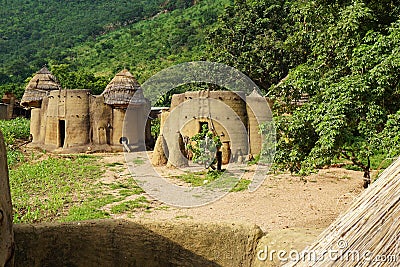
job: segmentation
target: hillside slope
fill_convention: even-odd
[[[140,82],[144,82],[147,78],[164,68],[178,63],[203,59],[205,55],[205,40],[207,33],[228,4],[230,0],[221,0],[216,2],[208,0],[204,0],[189,8],[165,12],[149,20],[139,22],[101,36],[95,40],[88,41],[81,45],[73,48],[69,51],[70,56],[68,64],[75,69],[94,72],[98,76],[108,76],[113,75],[122,68],[128,68]]]
[[[150,20],[159,14],[176,10],[183,10],[197,3],[193,0],[139,0],[133,1],[119,0],[111,1],[107,0],[95,1],[91,0],[71,1],[47,0],[38,1],[28,0],[16,0],[10,1],[0,0],[0,93],[7,91],[14,91],[19,96],[25,79],[43,65],[51,62],[59,64],[65,62],[65,59],[71,59],[71,48],[78,46],[85,42],[96,43],[96,39],[101,39],[109,33],[122,28],[126,28],[140,21]]]

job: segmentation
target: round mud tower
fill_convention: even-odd
[[[168,159],[166,158],[163,147],[164,146],[163,143],[165,142],[162,134],[160,134],[157,139],[153,153],[151,162],[153,166],[162,166],[166,164],[167,164]]]

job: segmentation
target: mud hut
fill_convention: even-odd
[[[130,101],[130,100],[134,95],[136,91],[141,90],[141,88],[139,84],[132,74],[127,70],[125,69],[120,72],[115,75],[115,76],[107,86],[101,95],[104,97],[104,103],[116,107],[121,107],[126,108]]]
[[[38,147],[53,151],[58,150],[75,152],[100,150],[105,151],[121,151],[124,144],[127,149],[138,146],[139,138],[127,138],[123,136],[124,117],[132,98],[140,98],[142,105],[135,105],[135,111],[139,113],[141,119],[150,109],[149,102],[143,95],[139,84],[128,70],[123,70],[116,75],[107,86],[101,95],[93,95],[89,89],[62,89],[56,78],[50,72],[47,68],[42,68],[30,81],[27,86],[21,102],[26,107],[31,109],[31,122],[30,129],[32,140],[31,146]],[[143,132],[144,127],[140,130]]]
[[[55,90],[60,90],[61,86],[56,77],[45,67],[38,71],[30,81],[26,87],[24,94],[21,100],[21,105],[28,107],[33,107],[40,108],[43,98],[49,95],[50,91]]]
[[[135,144],[134,149],[145,149],[144,145],[146,140],[149,144],[151,137],[150,125],[148,121],[148,117],[151,108],[150,101],[145,98],[142,90],[138,82],[128,70],[124,69],[116,75],[108,85],[102,94],[104,99],[104,103],[112,107],[113,135],[112,142],[122,144],[126,143]]]
[[[175,137],[178,130],[182,136],[184,140],[188,140],[201,131],[203,127],[206,127],[220,137],[222,144],[222,163],[226,165],[230,161],[235,161],[240,162],[261,152],[262,142],[261,136],[259,132],[259,122],[270,120],[272,116],[266,99],[255,92],[247,96],[243,92],[223,91],[190,91],[180,94],[176,94],[172,96],[171,105],[169,112],[164,111],[161,117],[161,123],[163,131],[156,143],[156,146],[154,150],[152,163],[155,165],[163,165],[165,161],[165,156],[159,154],[166,150],[170,159],[183,157],[174,157],[183,149],[174,149],[174,144],[178,143]],[[180,164],[178,161],[172,165]]]

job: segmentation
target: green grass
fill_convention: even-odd
[[[94,182],[104,173],[96,159],[78,156],[70,157],[65,158],[50,158],[34,163],[24,163],[14,169],[10,169],[10,185],[14,211],[14,222],[17,223],[23,222],[28,223],[47,221],[62,220],[63,215],[68,217],[68,212],[82,213],[82,210],[97,207],[96,204],[99,200],[94,198],[91,204],[87,203],[87,194],[96,195],[100,189],[95,187]],[[81,215],[81,218],[92,218],[92,215],[88,216]]]
[[[120,200],[120,199],[110,195],[104,197],[98,198],[94,197],[86,200],[80,205],[75,206],[71,207],[66,216],[60,219],[60,221],[78,221],[94,219],[99,219],[110,218],[110,214],[100,209],[102,207],[106,205]]]
[[[219,179],[225,171],[210,170],[212,171],[207,171],[192,173],[188,173],[178,176],[174,177],[186,182],[194,186],[205,186],[211,188],[209,189],[216,188],[228,188],[232,187],[231,192],[237,192],[246,190],[251,182],[251,180],[241,179],[236,183],[237,179],[233,177],[223,177],[223,179]]]
[[[191,184],[193,186],[203,186],[203,185],[211,182],[216,180],[222,175],[223,171],[216,171],[210,170],[212,171],[206,171],[191,173],[187,173],[179,176],[175,176],[175,178],[177,178],[186,182],[187,183]]]
[[[121,181],[107,185],[113,190],[118,190],[118,193],[123,196],[126,196],[136,194],[140,194],[144,192],[143,189],[138,186],[133,178],[130,178],[124,181]]]
[[[144,159],[138,158],[134,159],[133,158],[132,163],[136,165],[141,165],[145,163]]]
[[[395,160],[392,158],[388,158],[386,157],[386,153],[378,153],[380,154],[373,155],[371,158],[371,168],[375,170],[381,169],[385,169]]]
[[[139,188],[131,190],[129,189],[122,189],[118,191],[119,195],[126,197],[128,196],[141,194],[142,193],[144,192],[143,189],[142,189],[138,187]]]
[[[259,162],[260,158],[260,154],[258,154],[254,156],[255,157],[251,159],[248,163],[249,167],[251,165],[257,164]]]
[[[109,186],[112,190],[123,189],[129,188],[129,186],[130,185],[126,184],[120,182],[115,183],[109,185]]]
[[[3,133],[5,141],[5,143],[9,145],[13,145],[16,139],[28,139],[30,134],[30,122],[28,119],[24,118],[15,118],[17,119],[7,120],[0,120],[0,129]]]
[[[30,133],[30,120],[23,118],[18,118],[11,120],[0,120],[0,130],[2,131],[7,151],[7,161],[9,166],[13,166],[23,161],[24,157],[23,153],[16,147],[17,143],[16,144],[17,139],[24,140],[28,140]]]
[[[370,165],[372,170],[378,170],[385,169],[395,160],[392,158],[387,158],[387,153],[381,152],[376,152],[375,154],[371,155],[370,160]],[[346,160],[340,159],[338,160],[333,161],[333,163],[344,163],[346,164],[342,167],[348,170],[363,171],[360,167],[357,166]],[[367,165],[367,159],[363,157],[362,161],[364,165]]]
[[[199,175],[195,173],[188,173],[175,177],[186,182],[194,186],[201,186],[204,184],[204,180],[205,180],[204,176]]]
[[[247,190],[249,185],[250,185],[251,181],[246,179],[240,179],[236,185],[234,185],[236,186],[229,191],[232,192],[238,192],[242,191]]]
[[[102,207],[117,202],[124,201],[128,196],[139,195],[144,192],[135,182],[134,178],[128,178],[109,184],[102,183],[101,178],[104,173],[104,167],[110,169],[120,164],[102,165],[98,156],[76,155],[60,155],[48,158],[43,154],[31,154],[28,158],[37,162],[23,163],[10,170],[10,183],[14,212],[14,223],[33,223],[53,221],[79,221],[83,220],[108,218],[112,216]],[[112,207],[112,213],[120,213],[139,208],[149,209],[148,201],[143,195],[132,201],[127,201]]]
[[[112,163],[108,163],[104,165],[107,167],[113,167],[118,166],[122,166],[125,164],[118,162],[114,162]]]
[[[339,178],[339,179],[343,180],[347,180],[351,179],[351,177],[347,175],[344,175]]]
[[[120,204],[116,205],[111,208],[111,213],[116,214],[134,210],[135,209],[147,209],[151,206],[148,205],[148,201],[145,196],[141,196],[133,200],[126,201]]]
[[[167,206],[162,206],[155,208],[155,210],[167,210],[171,207]]]

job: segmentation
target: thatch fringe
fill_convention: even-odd
[[[113,105],[128,105],[131,99],[137,90],[140,90],[141,88],[139,84],[133,76],[128,70],[124,69],[115,76],[107,86],[102,94],[104,98],[106,104]]]
[[[317,241],[305,249],[309,254],[304,257],[306,258],[296,263],[291,262],[283,266],[396,266],[400,266],[400,157],[379,176],[378,180],[357,199],[346,213],[341,216],[329,227],[322,233]],[[334,259],[328,255],[329,251],[338,251],[338,253],[334,253]],[[311,253],[318,257],[310,260]]]
[[[25,92],[21,100],[21,104],[28,107],[31,103],[40,101],[47,95],[48,95],[51,90],[57,90],[61,89],[60,84],[54,75],[45,67],[37,72],[35,76],[31,79],[26,87]]]

